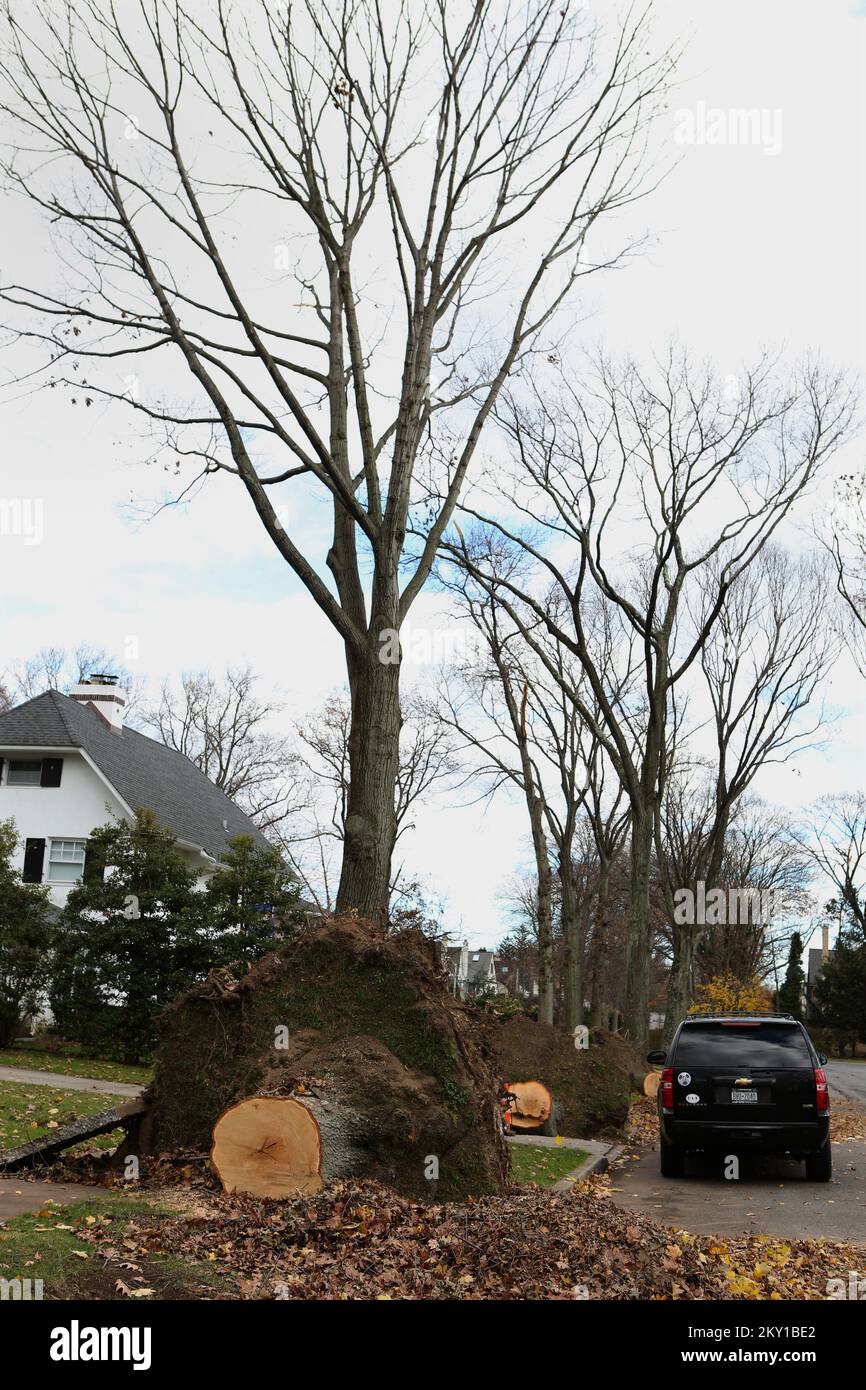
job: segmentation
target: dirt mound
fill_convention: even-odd
[[[325,1179],[364,1174],[408,1195],[447,1198],[502,1192],[507,1177],[507,1156],[496,1125],[496,1072],[480,1027],[470,1012],[451,998],[431,944],[414,930],[387,937],[362,921],[350,918],[327,921],[264,959],[239,980],[219,971],[176,1001],[163,1015],[156,1061],[151,1132],[145,1148],[152,1152],[209,1150],[213,1125],[223,1110],[242,1098],[261,1093],[295,1095],[314,1112],[322,1133]]]
[[[552,1092],[559,1109],[559,1130],[566,1137],[616,1136],[627,1120],[631,1092],[641,1086],[646,1069],[636,1051],[625,1039],[600,1029],[591,1030],[589,1050],[576,1051],[571,1035],[556,1027],[525,1017],[517,1017],[491,1028],[490,1041],[497,1057],[500,1073],[506,1081],[539,1080]]]

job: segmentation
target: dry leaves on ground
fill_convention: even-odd
[[[125,1230],[124,1258],[167,1255],[207,1264],[228,1280],[220,1297],[315,1299],[737,1299],[801,1299],[826,1297],[827,1279],[866,1268],[866,1248],[819,1241],[783,1241],[774,1237],[695,1237],[615,1206],[603,1181],[593,1180],[564,1195],[529,1189],[459,1205],[432,1205],[399,1197],[374,1182],[335,1182],[322,1193],[293,1201],[278,1201],[194,1190],[195,1210],[134,1219]],[[100,1252],[110,1268],[121,1254],[99,1222],[76,1233]]]

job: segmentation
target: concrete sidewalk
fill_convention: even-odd
[[[0,1223],[26,1212],[38,1212],[50,1202],[58,1206],[81,1200],[95,1201],[105,1189],[93,1186],[35,1181],[31,1182],[4,1178],[0,1178]]]
[[[138,1097],[144,1089],[144,1085],[136,1085],[31,1069],[4,1066],[0,1066],[0,1080],[30,1085],[45,1085],[53,1088],[132,1097]]]

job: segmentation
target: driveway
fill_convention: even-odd
[[[837,1060],[833,1060],[824,1065],[830,1087],[832,1104],[833,1091],[866,1105],[866,1062]]]
[[[30,1069],[5,1066],[0,1066],[0,1080],[25,1084],[47,1085],[53,1088],[115,1095],[138,1097],[144,1088],[143,1086]]]
[[[613,1199],[623,1207],[644,1212],[659,1221],[696,1233],[725,1235],[770,1233],[788,1238],[821,1237],[835,1240],[866,1243],[866,1142],[848,1142],[833,1145],[834,1175],[830,1184],[806,1182],[803,1163],[773,1159],[743,1160],[739,1182],[724,1179],[720,1164],[689,1161],[683,1179],[661,1179],[657,1149],[643,1152],[638,1162],[626,1160],[611,1171]]]

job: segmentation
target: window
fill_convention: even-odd
[[[43,760],[16,760],[12,759],[9,763],[7,782],[8,786],[41,786]]]
[[[794,1069],[811,1068],[813,1064],[804,1032],[796,1025],[773,1022],[751,1025],[732,1023],[708,1022],[697,1024],[687,1023],[682,1029],[676,1051],[676,1065],[747,1069],[751,1068]]]
[[[42,759],[10,759],[6,783],[10,786],[37,786],[45,788],[55,788],[61,785],[63,765],[63,758],[46,758]],[[0,771],[2,771],[2,760],[0,760]]]
[[[50,844],[48,878],[50,882],[68,883],[77,882],[82,878],[84,867],[86,840],[53,839]]]

